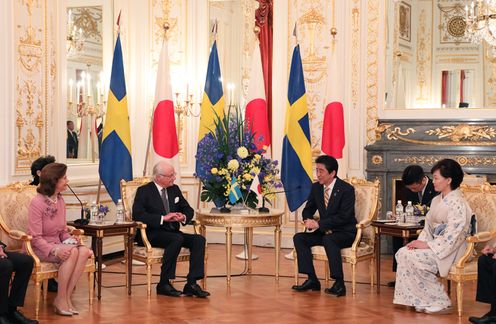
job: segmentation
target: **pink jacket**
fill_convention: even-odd
[[[48,258],[52,249],[58,244],[70,237],[66,225],[66,215],[65,202],[61,195],[58,195],[56,203],[52,202],[47,196],[38,193],[33,199],[29,207],[29,225],[28,234],[33,235],[32,244],[35,254],[43,261]]]

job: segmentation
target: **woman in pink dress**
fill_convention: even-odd
[[[33,236],[32,243],[34,251],[41,261],[59,264],[58,273],[58,279],[59,287],[57,295],[53,302],[55,311],[58,315],[71,316],[79,313],[74,307],[71,300],[71,296],[78,280],[82,275],[88,259],[92,256],[92,251],[86,247],[77,239],[69,234],[66,225],[66,214],[65,203],[60,193],[67,189],[68,180],[66,175],[67,165],[58,163],[52,163],[47,165],[41,170],[40,183],[37,189],[38,194],[31,202],[29,209],[29,233]]]

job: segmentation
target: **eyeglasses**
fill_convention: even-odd
[[[175,172],[173,174],[167,175],[163,174],[159,174],[160,176],[168,178],[174,177],[178,174]]]

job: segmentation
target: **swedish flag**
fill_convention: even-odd
[[[129,116],[128,112],[124,71],[120,38],[120,34],[118,34],[114,52],[106,117],[103,132],[100,156],[99,174],[101,179],[113,201],[116,203],[121,198],[120,191],[120,179],[128,180],[133,179],[132,170],[131,142]]]
[[[299,45],[296,45],[293,52],[288,88],[288,101],[285,124],[285,135],[283,139],[283,144],[281,170],[281,177],[290,211],[294,211],[300,207],[307,199],[310,193],[312,184],[312,165],[310,129],[303,70],[302,65]]]
[[[224,98],[222,84],[220,67],[216,43],[216,41],[214,41],[210,54],[208,63],[207,72],[201,109],[198,143],[198,147],[210,132],[210,131],[215,129],[215,120],[216,116],[222,118],[224,114],[225,99]],[[197,175],[203,175],[206,171],[202,166],[201,162],[197,159],[196,164],[196,171]]]
[[[229,196],[229,200],[231,204],[233,204],[237,202],[241,197],[242,199],[242,195],[240,187],[236,177],[232,177],[231,190],[230,188]]]

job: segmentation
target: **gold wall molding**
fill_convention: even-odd
[[[432,129],[428,129],[424,131],[425,134],[431,136],[436,137],[436,140],[408,138],[409,136],[417,132],[416,128],[409,127],[404,130],[400,127],[389,124],[379,124],[376,130],[376,140],[380,140],[383,133],[385,133],[385,138],[390,141],[401,141],[416,144],[440,146],[462,146],[466,145],[477,146],[496,146],[496,141],[493,140],[496,138],[496,131],[493,127],[480,125],[470,125],[466,124],[448,125],[443,126]],[[448,140],[439,140],[441,139],[450,139]]]
[[[54,39],[53,22],[50,24],[52,31],[48,30],[50,21],[56,20],[53,15],[49,16],[48,11],[49,2],[45,0],[16,0],[13,9],[14,14],[13,25],[14,25],[15,59],[17,63],[14,68],[15,88],[14,98],[15,102],[14,139],[15,157],[14,172],[18,174],[27,172],[32,161],[42,154],[46,154],[48,145],[48,106],[56,107],[56,100],[54,96],[56,89],[56,49]],[[51,6],[56,7],[56,3],[50,3]]]
[[[459,124],[457,125],[452,125],[440,127],[433,129],[424,131],[426,134],[431,135],[438,136],[439,139],[445,138],[449,138],[455,142],[459,142],[463,140],[471,141],[475,141],[479,140],[484,139],[490,140],[496,137],[496,131],[493,127],[463,124]]]
[[[379,90],[378,79],[379,66],[378,62],[379,58],[379,34],[381,33],[379,21],[380,15],[379,16],[380,0],[367,0],[367,66],[366,85],[367,90],[366,111],[367,117],[366,124],[367,144],[372,144],[375,140],[375,130],[378,124],[378,112],[379,98],[378,94]]]
[[[379,155],[373,155],[371,159],[371,162],[375,165],[379,165],[383,164],[383,157]]]
[[[402,157],[395,158],[392,160],[396,163],[405,164],[409,165],[410,164],[433,165],[441,159],[450,158],[455,160],[462,166],[470,167],[471,166],[479,166],[483,165],[488,166],[496,166],[496,157],[476,157],[460,155],[459,156],[437,155],[416,156]]]
[[[416,53],[417,59],[417,65],[416,69],[417,79],[417,95],[415,99],[418,102],[424,102],[430,100],[431,94],[431,85],[432,63],[432,56],[430,50],[432,46],[432,32],[430,27],[430,23],[426,22],[429,20],[428,11],[423,8],[420,13],[418,29],[417,30],[417,49]]]
[[[351,84],[351,98],[353,109],[356,109],[359,105],[360,98],[359,93],[360,77],[360,8],[359,10],[360,0],[353,0],[353,6],[351,11],[352,25],[351,46],[352,44],[351,53],[351,67],[352,71]]]
[[[287,70],[289,71],[295,40],[293,33],[295,21],[297,24],[297,35],[300,46],[300,51],[304,73],[307,100],[311,133],[312,155],[316,156],[320,154],[322,128],[323,124],[324,106],[326,98],[326,89],[328,78],[333,77],[327,75],[327,67],[331,63],[330,48],[335,48],[331,34],[331,29],[334,23],[333,18],[335,7],[331,1],[325,0],[292,0],[288,7],[288,24],[287,28],[288,60]]]

